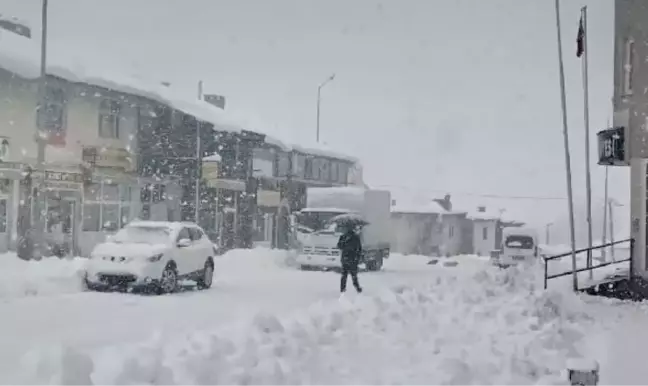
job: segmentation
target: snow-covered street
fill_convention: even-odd
[[[458,266],[431,265],[421,256],[392,256],[382,272],[360,274],[366,294],[359,296],[352,292],[340,299],[338,293],[339,276],[333,273],[302,271],[289,265],[283,252],[260,250],[230,252],[217,261],[217,282],[210,290],[185,292],[161,297],[114,293],[91,293],[74,284],[83,261],[54,260],[38,263],[15,262],[9,267],[23,276],[6,276],[0,307],[3,342],[0,355],[2,383],[80,383],[285,384],[321,383],[502,384],[554,383],[563,381],[566,360],[583,356],[600,361],[603,383],[629,384],[642,379],[642,366],[623,361],[623,350],[634,343],[627,334],[648,319],[645,309],[637,305],[574,295],[564,291],[542,292],[537,272],[501,271],[488,266],[485,259],[468,256],[455,257]]]

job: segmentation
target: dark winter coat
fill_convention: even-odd
[[[340,249],[341,253],[341,261],[343,266],[357,266],[360,262],[361,257],[362,253],[362,247],[360,237],[352,230],[348,230],[342,235],[341,235],[337,244],[338,249]]]

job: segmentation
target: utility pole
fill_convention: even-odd
[[[617,203],[613,200],[609,200],[608,204],[609,208],[609,213],[610,235],[610,243],[614,243],[615,242],[614,231],[614,216],[613,209],[615,203]],[[612,245],[610,250],[611,254],[611,257],[612,261],[616,261],[615,256],[615,247],[616,246]]]
[[[570,228],[571,255],[572,257],[572,282],[574,291],[578,291],[578,282],[576,256],[575,225],[574,217],[572,184],[571,165],[571,157],[569,147],[569,137],[566,100],[565,79],[562,47],[560,17],[560,4],[559,0],[555,0],[555,9],[557,36],[557,41],[559,68],[559,74],[561,101],[562,119],[565,159],[565,166],[569,216]]]
[[[602,243],[603,245],[607,244],[607,240],[608,206],[608,180],[609,168],[607,165],[605,168],[605,177],[604,194],[603,217]],[[607,253],[607,247],[603,247],[601,250],[602,263],[606,261]]]
[[[588,237],[587,265],[588,269],[592,266],[592,251],[593,243],[592,220],[592,196],[591,183],[590,160],[590,135],[589,108],[588,73],[588,49],[587,44],[588,40],[587,27],[587,6],[581,7],[581,16],[579,28],[582,33],[578,35],[582,40],[582,58],[581,62],[582,66],[583,88],[584,100],[585,146],[586,186],[587,215]],[[592,279],[593,275],[593,271],[589,270],[589,278]]]
[[[196,160],[197,164],[196,168],[195,193],[195,220],[196,224],[200,225],[199,221],[200,205],[200,186],[202,165],[201,142],[201,122],[197,119],[196,144]],[[198,99],[203,101],[203,82],[201,79],[198,83]]]
[[[328,83],[334,80],[335,78],[335,73],[328,78],[318,86],[317,97],[317,113],[316,134],[316,140],[318,144],[320,141],[320,116],[321,94],[321,89]]]
[[[42,257],[44,250],[44,236],[45,226],[43,212],[44,208],[45,186],[45,155],[48,136],[47,129],[44,122],[47,112],[45,109],[46,103],[46,88],[47,76],[46,72],[47,62],[47,39],[48,31],[47,27],[48,7],[48,0],[42,0],[42,15],[41,46],[40,69],[40,76],[38,88],[37,127],[35,138],[37,146],[37,174],[39,181],[36,187],[32,187],[31,195],[33,206],[33,217],[35,220],[33,231],[33,248],[32,257],[38,259]]]

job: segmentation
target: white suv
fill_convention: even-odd
[[[91,290],[142,288],[153,290],[160,294],[175,292],[178,286],[178,281],[184,279],[195,280],[199,288],[204,289],[211,287],[214,270],[214,259],[217,250],[200,227],[193,223],[182,222],[136,221],[128,224],[105,242],[97,245],[94,249],[86,267],[86,284]]]

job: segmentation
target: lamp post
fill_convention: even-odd
[[[47,112],[45,109],[46,99],[46,79],[48,23],[48,0],[42,0],[41,27],[41,35],[40,76],[38,89],[39,93],[38,113],[36,138],[37,148],[37,163],[36,168],[41,178],[39,189],[32,188],[32,195],[35,224],[34,225],[34,251],[39,259],[42,256],[44,244],[44,235],[45,227],[43,215],[44,204],[45,164],[45,155],[48,135],[45,125],[45,119]]]
[[[320,113],[321,95],[321,91],[324,86],[335,79],[335,73],[334,73],[318,86],[317,99],[317,117],[316,136],[316,140],[319,144],[320,138]]]

